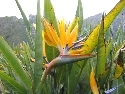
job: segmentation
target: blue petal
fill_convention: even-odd
[[[105,91],[104,90],[105,94],[108,94],[112,92],[118,88],[120,86],[124,84],[121,84],[111,89]]]

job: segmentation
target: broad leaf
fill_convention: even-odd
[[[108,80],[110,73],[110,68],[107,69],[103,72],[104,73],[100,75],[99,78],[98,82],[101,89],[103,88],[104,84],[106,84],[107,79]]]
[[[119,78],[113,81],[111,89],[110,87],[109,90],[116,87],[116,89],[115,89],[110,93],[113,94],[123,94],[121,93],[125,92],[125,87],[123,82],[123,78],[121,77],[119,77]],[[109,94],[109,93],[108,92],[108,94]]]
[[[21,7],[20,2],[19,4],[18,0],[15,0],[18,7],[23,18],[25,24],[28,32],[27,33],[29,34],[27,34],[33,47],[34,50],[34,41],[32,37],[31,36],[31,31],[30,24],[22,8]]]
[[[74,91],[78,90],[76,89],[79,82],[80,83],[79,81],[81,76],[82,76],[83,69],[85,66],[87,62],[88,64],[90,63],[86,61],[88,60],[83,60],[85,61],[79,61],[79,63],[82,63],[82,67],[80,68],[77,64],[73,64],[71,70],[70,70],[67,83],[68,83],[68,94],[73,94],[77,93]],[[82,91],[79,91],[79,93],[82,93]],[[87,65],[87,67],[88,67],[88,66]],[[81,84],[82,84],[82,83],[81,82]]]
[[[47,59],[50,63],[51,60],[59,55],[59,53],[58,49],[54,48],[56,47],[51,47],[46,44],[45,47],[46,45],[46,50],[45,48],[46,52]]]
[[[85,50],[81,53],[84,54],[91,53],[97,44],[98,40],[98,36],[99,32],[100,24],[98,24],[91,33],[87,39],[84,43],[83,49]],[[112,10],[105,16],[104,21],[104,32],[106,32],[112,22],[123,8],[124,8],[125,4],[125,0],[120,0]]]
[[[97,49],[97,58],[96,71],[96,75],[98,78],[99,74],[101,74],[105,71],[106,59],[106,52],[105,43],[104,39],[105,41],[104,36],[104,16],[103,14],[101,24],[99,32],[98,40]]]
[[[114,62],[116,60],[119,58],[119,60],[121,59],[120,58],[123,53],[122,52],[125,47],[123,46],[125,46],[125,42],[124,42],[119,45],[118,46],[116,50],[115,49],[113,58]],[[123,62],[123,61],[119,61],[122,62]]]
[[[78,0],[78,4],[76,12],[76,15],[75,16],[79,18],[78,25],[78,29],[79,33],[81,33],[83,22],[83,11],[82,4],[81,0]]]
[[[125,43],[124,41],[118,50],[117,50],[114,56],[114,61],[116,65],[115,72],[114,79],[116,79],[121,76],[121,75],[123,71],[123,51],[125,47]]]
[[[5,85],[10,89],[19,94],[27,94],[26,89],[25,91],[25,87],[22,86],[17,82],[5,73],[2,71],[0,71],[0,77],[2,81],[4,84]]]
[[[68,85],[68,92],[66,93],[70,94],[74,94],[78,81],[78,79],[79,73],[81,68],[80,68],[75,64],[73,64],[72,69],[70,75],[68,75],[68,81],[67,79]],[[67,72],[68,72],[68,71],[67,70]]]
[[[78,23],[79,21],[79,17],[76,17],[72,22],[69,27],[70,29],[69,28],[70,32],[75,28],[75,27]]]
[[[32,81],[31,80],[24,70],[21,65],[21,62],[16,56],[11,48],[3,38],[3,37],[0,36],[0,42],[1,44],[0,49],[2,53],[5,57],[8,62],[8,63],[11,67],[16,73],[19,77],[25,86],[26,87],[29,89],[31,89],[31,83]]]
[[[111,38],[110,42],[106,45],[106,59],[109,57],[111,50],[113,47],[113,40]]]
[[[116,67],[115,72],[114,79],[116,79],[120,77],[123,71],[123,67],[121,67],[121,66],[117,64]]]
[[[37,3],[37,9],[36,24],[36,32],[35,47],[35,58],[34,73],[34,86],[37,86],[40,81],[42,74],[42,67],[43,59],[43,55],[42,46],[43,48],[42,43],[42,26],[41,21],[40,6],[40,0],[38,0]]]
[[[50,0],[44,0],[44,17],[53,25],[56,30],[58,35],[59,35],[59,31],[56,18],[55,14],[54,9]]]

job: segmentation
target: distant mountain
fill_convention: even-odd
[[[123,25],[124,28],[125,20],[125,8],[124,8],[115,19],[112,23],[111,26],[111,27],[113,30],[113,32],[116,32],[118,29],[119,25]],[[100,14],[97,14],[93,16],[91,16],[85,19],[84,22],[83,27],[87,28],[86,27],[86,26],[91,24],[92,25],[92,29],[99,23],[100,23],[102,15],[102,13],[98,13]]]
[[[98,13],[100,14],[97,14],[93,16],[87,17],[89,18],[84,19],[83,25],[85,28],[86,25],[90,25],[90,24],[94,27],[101,21],[102,13]]]
[[[31,43],[29,41],[28,35],[27,37],[26,29],[23,19],[19,19],[15,16],[10,16],[12,17],[5,16],[7,17],[0,17],[0,35],[3,36],[6,41],[11,45],[14,43],[16,45],[24,41],[27,42]],[[30,24],[36,23],[35,22],[36,17],[33,15],[29,15],[29,18]],[[33,27],[31,27],[32,32],[31,32],[33,37],[35,37],[35,31]]]
[[[5,16],[7,17],[0,17],[0,35],[2,35],[8,43],[12,45],[14,43],[16,45],[20,43],[21,42],[26,41],[24,42],[29,42],[29,40],[27,36],[25,24],[24,25],[23,19],[19,19],[16,17],[15,16],[9,17]],[[92,30],[98,23],[100,23],[102,15],[102,13],[99,13],[99,14],[89,17],[85,19],[84,18],[83,29],[85,30],[90,29],[90,25]],[[120,24],[121,25],[123,30],[125,26],[125,8],[116,18],[111,25],[111,28],[114,33],[116,32]],[[29,15],[29,18],[30,24],[36,23],[36,16],[32,15]],[[31,27],[32,31],[31,33],[34,38],[35,36],[35,31],[33,27]]]
[[[114,31],[117,31],[118,28],[120,24],[121,25],[123,26],[122,30],[125,26],[125,7],[121,12],[116,18],[113,22],[112,25],[114,29]],[[123,29],[123,31],[124,31],[124,30]]]
[[[17,45],[18,44],[21,42],[23,42],[25,40],[27,42],[29,42],[28,38],[25,31],[26,31],[25,26],[23,22],[23,19],[19,19],[16,17],[15,16],[9,17],[5,16],[7,17],[0,17],[0,35],[2,35],[8,43],[12,45],[13,43]]]

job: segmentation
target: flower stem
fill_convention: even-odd
[[[39,90],[45,79],[47,75],[46,74],[46,70],[44,70],[43,73],[40,83],[38,84],[36,88],[36,92]]]

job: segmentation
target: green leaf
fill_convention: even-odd
[[[114,51],[113,58],[114,61],[117,60],[117,59],[122,48],[124,48],[125,42],[125,41],[119,45],[118,46],[116,50]]]
[[[89,70],[89,62],[86,61],[88,60],[83,60],[85,61],[79,61],[79,63],[83,63],[82,67],[80,68],[75,62],[72,66],[72,68],[70,73],[68,77],[68,94],[75,94],[76,89],[79,82],[80,78],[82,75],[83,70],[87,62],[87,67]],[[80,94],[81,94],[82,91],[79,91]],[[89,82],[88,81],[88,83],[89,83]]]
[[[32,87],[31,82],[32,82],[28,75],[26,73],[23,69],[21,65],[21,62],[16,56],[11,48],[3,38],[3,37],[0,36],[0,45],[1,43],[0,49],[2,53],[5,57],[8,62],[8,63],[11,67],[16,73],[19,77],[23,83],[23,84],[27,89],[31,89],[31,85]]]
[[[15,0],[18,7],[23,18],[25,24],[28,32],[27,33],[29,34],[27,34],[33,46],[33,50],[34,48],[34,41],[32,37],[31,36],[31,32],[30,34],[31,31],[30,24],[22,8],[21,7],[20,2],[19,4],[18,0]]]
[[[91,89],[90,86],[90,79],[91,65],[91,59],[87,60],[87,62],[84,62],[86,66],[84,67],[80,76],[79,83],[78,83],[80,87],[80,92],[79,90],[80,93],[78,94],[92,94],[90,93],[89,93]]]
[[[98,77],[98,75],[103,73],[105,71],[106,57],[106,51],[104,37],[104,16],[103,14],[102,19],[101,26],[100,27],[98,39],[97,50],[97,58],[96,71],[96,77]]]
[[[44,0],[44,16],[54,27],[58,35],[59,35],[59,31],[56,18],[53,6],[50,0]],[[57,49],[53,47],[51,47],[47,45],[44,45],[47,47],[45,48],[48,61],[50,61],[58,55],[59,55],[59,53],[58,49]]]
[[[113,40],[111,38],[110,42],[106,45],[106,59],[109,57],[111,50],[113,46]]]
[[[46,44],[45,46],[47,47],[45,48],[46,52],[47,60],[50,61],[55,58],[59,55],[59,52],[57,48],[51,46],[51,47]]]
[[[23,58],[22,62],[26,63],[24,65],[26,66],[27,70],[30,74],[29,74],[32,78],[33,80],[34,76],[34,72],[33,74],[34,67],[32,66],[34,66],[34,62],[32,61],[30,61],[36,57],[32,57],[31,54],[31,50],[29,44],[23,43],[24,52],[22,53],[23,57]]]
[[[19,0],[15,0],[18,7],[23,18],[25,23],[28,30],[29,32],[30,30],[30,24],[22,8],[21,7],[21,6],[18,1]]]
[[[70,29],[70,31],[72,31],[79,21],[79,17],[76,17],[72,22],[69,27]]]
[[[58,35],[59,35],[59,31],[56,18],[55,14],[54,9],[50,0],[44,0],[44,17],[53,25],[56,30]]]
[[[101,89],[103,88],[104,84],[106,84],[107,79],[108,80],[110,72],[110,68],[109,68],[103,72],[104,73],[99,76],[99,81],[98,82]]]
[[[48,87],[44,84],[47,83],[47,85],[51,85],[47,82],[46,82],[39,87],[41,89],[37,89],[39,90],[35,93],[38,94],[49,94],[49,88],[46,88]],[[52,88],[51,86],[50,88]]]
[[[123,71],[123,53],[122,48],[124,48],[124,44],[123,47],[118,50],[118,56],[116,60],[115,59],[116,66],[114,78],[116,79],[120,77]]]
[[[56,75],[57,75],[56,80],[58,84],[64,84],[66,81],[66,65],[62,66],[60,66],[56,68],[56,72],[57,70]]]
[[[9,88],[15,92],[19,94],[27,94],[26,89],[25,91],[25,87],[22,86],[17,82],[5,73],[4,72],[0,70],[0,77],[2,81],[4,84],[5,85]]]
[[[116,34],[116,45],[120,45],[121,41],[122,41],[121,38],[121,34],[122,30],[121,32],[121,27],[119,27]]]
[[[81,32],[83,21],[83,11],[82,4],[81,0],[78,0],[78,4],[76,12],[76,17],[80,18],[79,19],[78,24],[78,31]]]
[[[123,82],[123,78],[121,77],[117,78],[119,79],[113,80],[112,84],[112,88],[117,86],[121,84],[122,84],[122,85],[118,87],[115,91],[112,92],[112,94],[123,94],[121,93],[125,92],[125,87]]]
[[[87,39],[84,43],[84,45],[82,49],[83,49],[85,50],[81,53],[83,54],[87,54],[91,53],[96,46],[98,42],[98,37],[100,25],[99,23],[93,30]],[[106,32],[112,22],[124,7],[125,5],[125,0],[120,0],[112,10],[105,16],[104,21],[104,32]]]
[[[115,79],[119,78],[122,74],[123,70],[123,67],[117,64],[116,66],[114,78]]]
[[[67,94],[72,94],[76,91],[75,90],[78,80],[78,76],[80,69],[76,64],[73,64],[71,72],[68,78],[68,89]]]
[[[35,89],[36,87],[39,83],[42,76],[42,67],[43,57],[42,53],[43,55],[42,46],[42,26],[41,21],[40,6],[40,0],[38,0],[37,3],[37,9],[36,24],[36,32],[35,47],[35,58],[34,73],[34,83]]]

